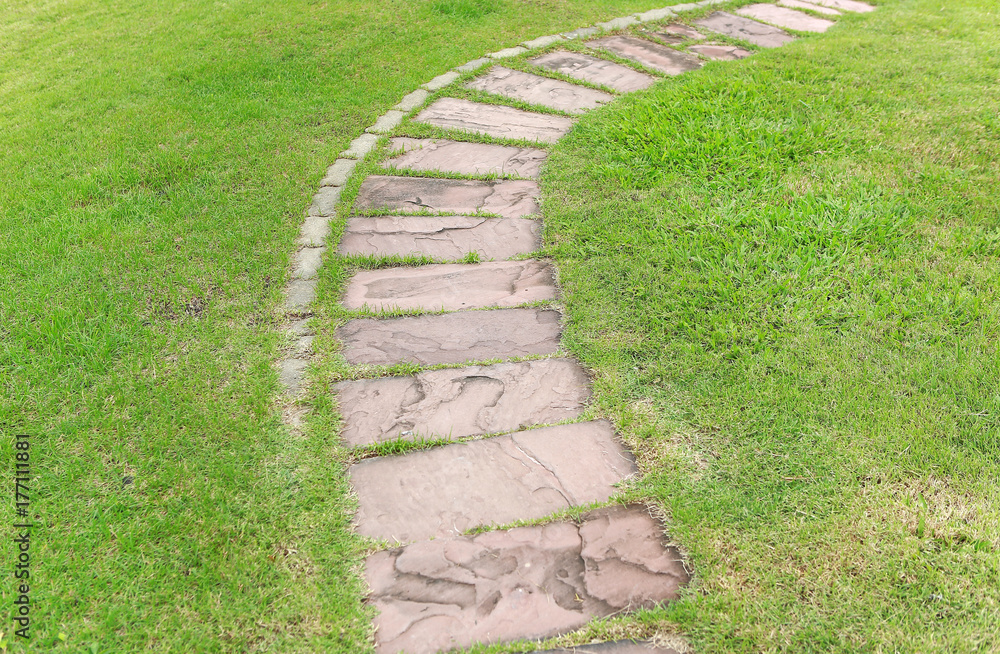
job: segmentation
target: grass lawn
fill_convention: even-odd
[[[547,253],[559,263],[568,323],[567,346],[596,373],[597,414],[613,418],[638,454],[645,475],[627,495],[659,502],[697,574],[691,593],[672,607],[596,624],[590,634],[681,632],[701,651],[994,651],[1000,649],[1000,410],[998,333],[1000,153],[998,12],[991,0],[887,0],[876,14],[846,17],[830,33],[741,62],[710,65],[589,115],[554,151],[544,177]],[[274,362],[278,355],[281,291],[303,210],[328,165],[355,135],[409,91],[446,69],[518,41],[665,4],[648,0],[398,0],[386,2],[76,2],[0,4],[0,444],[3,470],[12,470],[14,433],[33,434],[33,634],[28,652],[366,652],[371,630],[356,569],[365,543],[349,534],[343,451],[324,383],[313,384],[316,412],[305,439],[283,429]],[[319,372],[341,370],[329,331],[345,315],[333,305],[353,262],[329,259],[322,272]],[[11,579],[0,585],[0,602],[13,606]],[[12,524],[12,502],[4,500],[0,520]]]
[[[555,148],[544,177],[547,252],[558,262],[567,305],[569,349],[596,371],[599,408],[616,421],[638,453],[645,476],[630,493],[637,498],[654,498],[669,513],[671,534],[688,550],[698,578],[689,597],[658,615],[668,626],[690,636],[697,652],[1000,652],[1000,76],[999,13],[993,0],[884,2],[874,15],[845,17],[827,35],[736,63],[710,65],[583,118],[578,128]]]
[[[282,343],[276,329],[288,260],[304,211],[327,166],[366,125],[411,90],[453,66],[528,38],[658,6],[656,0],[462,0],[175,2],[58,0],[39,2],[0,3],[0,440],[2,474],[13,476],[14,433],[32,433],[34,535],[31,572],[35,622],[28,651],[129,652],[364,651],[371,626],[360,604],[356,543],[347,535],[342,465],[328,453],[335,433],[294,441],[283,430],[273,362]],[[12,581],[4,542],[1,626],[10,650],[24,649],[11,635]],[[6,535],[13,520],[13,498],[5,495],[0,514]]]

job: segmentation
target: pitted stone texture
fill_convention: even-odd
[[[874,11],[875,7],[866,3],[855,0],[812,0],[817,4],[844,11],[863,13]]]
[[[554,43],[565,40],[564,36],[557,34],[555,35],[542,36],[532,40],[523,42],[522,45],[529,49],[533,49],[545,47]]]
[[[547,143],[554,143],[569,131],[572,126],[572,120],[566,117],[528,112],[504,106],[482,104],[454,98],[441,98],[417,115],[413,121],[449,129],[453,129],[503,138],[532,140]]]
[[[716,12],[705,18],[695,22],[709,30],[737,39],[743,40],[764,48],[772,48],[781,46],[795,39],[779,28],[761,23],[741,16],[737,16],[724,12]]]
[[[366,578],[371,591],[371,599],[377,609],[377,653],[394,653],[425,654],[469,645],[551,637],[583,626],[592,619],[676,599],[680,588],[690,581],[678,551],[664,543],[663,527],[642,506],[614,506],[586,513],[580,523],[564,522],[422,542],[371,555],[366,562]],[[643,649],[643,644],[611,643],[582,647],[578,651],[605,654],[666,654],[672,650]],[[612,582],[607,576],[621,572],[618,582]]]
[[[351,141],[349,149],[341,153],[342,157],[357,159],[362,159],[374,148],[377,143],[378,137],[373,134],[364,134]]]
[[[405,113],[399,110],[390,110],[378,118],[372,126],[366,129],[367,132],[374,133],[386,133],[392,131],[401,123]]]
[[[456,534],[475,527],[541,518],[564,508],[608,500],[615,491],[615,485],[637,471],[632,457],[616,439],[611,425],[606,420],[548,427],[393,456],[363,460],[349,468],[350,481],[358,497],[357,529],[360,534],[386,540],[404,542]],[[594,577],[602,596],[617,597],[599,570]]]
[[[357,217],[349,219],[344,233],[340,241],[339,252],[343,255],[423,255],[446,260],[458,259],[474,251],[485,260],[501,260],[535,251],[540,246],[540,223],[531,219],[509,218],[491,218],[463,216],[382,216],[373,218]]]
[[[727,61],[743,59],[752,55],[753,53],[740,47],[726,44],[714,43],[706,43],[690,46],[688,50],[712,60],[720,60]]]
[[[634,16],[626,16],[613,19],[612,20],[596,24],[597,27],[606,30],[615,30],[624,28],[638,23],[639,19]]]
[[[450,84],[459,78],[460,74],[453,71],[449,71],[432,79],[431,81],[423,85],[422,88],[431,91],[436,91]]]
[[[742,7],[736,11],[737,14],[776,25],[784,28],[793,30],[819,33],[824,32],[836,23],[829,20],[815,17],[805,13],[788,8],[764,3]]]
[[[554,51],[531,60],[532,64],[585,81],[606,86],[620,92],[631,92],[645,88],[657,81],[651,76],[613,62],[579,53],[564,51]]]
[[[527,48],[520,46],[515,46],[513,47],[494,52],[488,54],[488,56],[494,59],[499,59],[513,57],[524,53],[528,51]]]
[[[417,89],[404,97],[394,108],[403,111],[410,111],[422,105],[431,94],[425,89]]]
[[[613,641],[601,643],[576,646],[568,649],[547,650],[535,652],[537,654],[680,654],[676,649],[665,647],[658,647],[649,642],[639,641]]]
[[[603,92],[548,78],[502,67],[495,67],[486,74],[473,80],[466,84],[467,88],[483,91],[574,114],[579,114],[598,107],[613,100],[613,96]]]
[[[607,50],[627,59],[634,61],[669,75],[675,75],[699,68],[702,64],[695,57],[636,37],[620,36],[612,36],[588,42],[588,46]]]
[[[664,27],[661,32],[656,34],[657,37],[669,43],[679,43],[688,40],[704,39],[706,37],[690,26],[678,23],[673,23]]]
[[[491,262],[475,264],[434,264],[417,267],[405,267],[360,271],[348,283],[343,302],[348,309],[358,309],[364,306],[377,310],[397,309],[421,309],[450,311],[512,306],[555,299],[556,293],[554,274],[551,264],[536,260],[504,262]]]
[[[481,58],[470,61],[460,66],[456,67],[455,71],[468,72],[476,70],[487,64],[492,63],[492,59],[486,57]]]
[[[304,359],[289,358],[279,362],[279,382],[288,395],[296,395],[301,389],[305,371],[308,366],[308,360]]]
[[[841,11],[803,0],[779,0],[778,4],[787,7],[810,10],[821,14],[835,16],[841,15]]]
[[[342,382],[336,388],[345,425],[342,435],[349,446],[369,445],[394,439],[415,440],[422,438],[457,438],[512,431],[530,426],[565,421],[579,416],[590,396],[588,376],[577,363],[568,359],[541,360],[452,369],[425,371],[411,377],[398,377]]]
[[[568,39],[586,38],[600,32],[600,29],[596,27],[590,27],[586,28],[582,28],[565,33],[561,34]]]
[[[329,167],[325,176],[321,182],[321,186],[344,186],[358,163],[357,159],[338,159]]]
[[[315,300],[316,296],[317,280],[313,279],[294,279],[288,283],[286,290],[285,307],[286,311],[295,314],[301,314],[307,311],[310,304]]]
[[[300,229],[300,235],[296,240],[296,244],[307,246],[321,246],[325,244],[326,238],[330,234],[329,218],[324,216],[309,216],[304,221]]]
[[[306,247],[295,252],[292,257],[293,267],[292,277],[300,279],[311,279],[316,277],[322,262],[322,257],[325,247]]]
[[[327,217],[335,215],[336,211],[336,206],[339,201],[342,191],[342,187],[324,186],[317,191],[307,212],[309,216],[320,217]]]
[[[355,202],[356,210],[416,211],[427,210],[435,212],[473,213],[480,211],[491,213],[510,218],[539,213],[538,197],[539,188],[536,182],[519,180],[499,181],[482,181],[372,175],[363,182]]]
[[[548,154],[543,150],[537,149],[433,139],[395,138],[391,141],[393,150],[403,152],[387,161],[386,165],[394,168],[424,171],[439,171],[470,175],[483,175],[514,176],[536,179],[539,175],[541,166]]]
[[[439,315],[409,317],[387,320],[362,319],[350,321],[337,330],[337,337],[344,343],[343,354],[349,364],[389,365],[402,362],[411,362],[423,365],[451,364],[477,360],[504,359],[533,355],[553,354],[559,350],[560,314],[552,310],[526,309],[462,312]]]

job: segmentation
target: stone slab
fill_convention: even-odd
[[[554,51],[531,60],[532,64],[581,80],[606,86],[620,92],[626,93],[646,88],[657,81],[654,77],[619,64],[585,54],[566,51]]]
[[[312,279],[316,277],[322,264],[322,256],[326,248],[323,245],[318,247],[307,247],[301,248],[292,254],[292,277],[299,279]]]
[[[343,355],[349,364],[389,365],[402,362],[409,362],[425,365],[452,364],[478,360],[507,359],[524,356],[553,354],[559,350],[560,315],[557,311],[537,309],[505,309],[501,310],[460,312],[440,315],[406,317],[386,320],[362,319],[350,321],[337,330],[337,337],[343,342]]]
[[[600,29],[596,27],[589,27],[585,28],[582,28],[561,34],[568,39],[586,38],[600,32]]]
[[[491,218],[464,216],[381,216],[377,217],[357,217],[348,219],[345,231],[340,241],[339,250],[340,255],[422,255],[444,260],[456,260],[474,251],[484,260],[501,260],[535,251],[540,245],[540,223],[531,219],[509,218]]]
[[[613,100],[613,96],[603,92],[558,80],[497,66],[484,75],[466,83],[467,88],[486,92],[574,114],[580,114]]]
[[[629,641],[613,641],[551,650],[537,651],[536,654],[680,654],[676,649],[665,647],[658,647],[647,641]]]
[[[296,241],[298,245],[314,247],[324,245],[330,232],[329,218],[324,216],[309,216],[304,221],[300,228],[300,234]]]
[[[286,288],[285,299],[285,307],[286,311],[292,314],[300,315],[309,311],[309,307],[316,297],[317,279],[292,279],[288,284]]]
[[[355,159],[337,159],[334,164],[328,167],[327,172],[321,182],[321,186],[344,186],[359,162]]]
[[[390,110],[378,118],[374,124],[366,129],[366,132],[380,134],[387,133],[391,131],[401,124],[402,120],[406,113],[399,110]]]
[[[863,13],[874,11],[875,7],[866,3],[855,0],[812,0],[817,4],[844,11]]]
[[[460,74],[454,71],[449,71],[438,76],[422,86],[423,89],[430,91],[435,91],[445,87],[460,78]]]
[[[668,35],[681,37],[684,39],[696,40],[705,38],[705,36],[690,26],[679,23],[671,23],[662,28],[662,33]]]
[[[605,22],[597,23],[596,26],[604,30],[615,30],[622,29],[640,22],[633,14],[632,16],[626,16],[613,19]]]
[[[455,68],[456,71],[469,72],[476,70],[487,64],[492,63],[493,60],[487,57],[483,57],[468,62]]]
[[[447,172],[468,175],[483,175],[514,176],[533,179],[539,178],[541,165],[547,157],[546,151],[538,149],[434,139],[395,138],[390,141],[393,151],[402,153],[385,162],[388,167],[422,171]]]
[[[510,58],[524,53],[528,51],[527,48],[520,46],[515,46],[487,54],[489,58],[495,59]]]
[[[467,214],[481,211],[509,218],[531,215],[539,212],[538,198],[539,188],[536,182],[523,180],[482,181],[411,177],[381,176],[374,175],[368,177],[362,184],[355,202],[355,209],[360,210],[414,212],[425,210],[450,213]]]
[[[349,478],[359,501],[355,521],[359,534],[384,540],[405,542],[458,534],[472,528],[542,518],[558,510],[609,500],[616,490],[615,485],[637,471],[632,457],[616,439],[612,425],[605,420],[535,429],[532,430],[412,452],[400,456],[378,457],[362,461],[349,467]]]
[[[677,14],[669,7],[667,8],[655,9],[640,13],[635,14],[636,18],[643,22],[661,20],[675,16]]]
[[[307,211],[307,216],[318,217],[329,217],[336,214],[336,207],[342,192],[342,187],[326,186],[322,186],[314,196],[311,204]]]
[[[572,126],[572,120],[566,117],[522,111],[511,107],[482,104],[454,98],[441,98],[417,115],[413,121],[449,129],[453,129],[503,138],[531,140],[547,143],[553,143],[567,133]]]
[[[586,373],[575,361],[567,359],[546,359],[533,361],[426,371],[407,377],[394,377],[343,382],[336,385],[340,409],[344,419],[343,438],[349,446],[361,446],[399,439],[442,438],[451,439],[512,431],[535,425],[555,423],[579,417],[590,397],[589,379]]]
[[[742,7],[736,10],[737,14],[782,27],[786,29],[808,32],[820,33],[824,32],[835,24],[833,21],[816,17],[790,8],[764,3],[760,3]]]
[[[612,36],[588,42],[588,46],[610,51],[619,56],[636,62],[669,75],[675,75],[699,68],[702,64],[696,57],[643,39],[627,36]]]
[[[688,50],[712,60],[718,60],[727,61],[743,59],[752,55],[753,53],[743,48],[732,45],[716,43],[706,43],[690,46]]]
[[[418,89],[403,97],[403,98],[394,108],[401,111],[408,112],[424,104],[424,103],[431,93],[424,89]]]
[[[709,16],[695,22],[699,25],[711,31],[733,38],[743,40],[764,48],[770,48],[779,47],[795,39],[779,28],[758,22],[745,17],[733,15],[725,12],[715,12]]]
[[[835,16],[841,15],[841,12],[835,9],[803,0],[779,0],[778,4],[787,7],[810,10],[821,14]]]
[[[564,40],[567,38],[559,34],[543,36],[532,40],[523,42],[522,45],[529,49],[533,49],[545,47],[557,42]]]
[[[302,388],[304,376],[309,362],[305,359],[289,358],[279,361],[279,384],[284,388],[286,395],[297,395]]]
[[[357,159],[362,159],[374,148],[379,138],[375,135],[366,133],[361,135],[353,140],[349,145],[348,149],[341,153],[341,157]]]
[[[427,654],[470,645],[547,638],[580,628],[591,620],[676,599],[690,579],[677,550],[664,542],[662,525],[641,506],[613,506],[585,513],[580,522],[561,521],[544,525],[422,542],[373,554],[366,561],[366,577],[377,612],[376,652],[383,654],[400,652]],[[579,651],[606,654],[650,654],[659,650],[625,648],[619,643]]]
[[[415,267],[401,267],[359,271],[348,282],[342,302],[348,309],[359,309],[366,306],[374,310],[417,309],[448,311],[501,307],[509,307],[555,299],[557,295],[553,268],[550,264],[536,260],[491,262],[472,264],[434,264]]]

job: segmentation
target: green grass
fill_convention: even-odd
[[[2,631],[13,651],[365,652],[371,634],[357,570],[363,544],[347,533],[350,506],[335,429],[302,438],[280,426],[284,410],[272,364],[284,344],[277,329],[288,260],[302,215],[326,168],[355,136],[407,93],[451,67],[525,39],[653,7],[654,0],[497,0],[354,2],[176,2],[19,1],[0,4],[0,388],[0,465],[12,472],[14,433],[34,434],[32,595],[35,622],[29,647],[10,638],[11,579],[0,585]],[[0,520],[12,524],[12,502],[4,501]]]
[[[543,178],[548,253],[558,261],[567,307],[566,347],[597,372],[597,403],[633,444],[645,475],[632,497],[654,499],[669,515],[669,531],[688,551],[697,579],[685,600],[647,617],[659,630],[686,634],[699,652],[1000,652],[1000,284],[1000,134],[996,5],[986,0],[899,0],[865,16],[847,16],[828,34],[731,64],[710,65],[589,115],[555,149]]]

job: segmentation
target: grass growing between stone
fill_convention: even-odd
[[[12,474],[14,433],[33,434],[32,636],[28,645],[11,637],[12,582],[0,584],[2,639],[12,651],[135,652],[356,652],[368,649],[370,624],[360,602],[359,543],[347,532],[349,504],[333,429],[295,440],[282,428],[274,362],[282,345],[276,330],[289,257],[302,215],[328,164],[373,120],[416,87],[453,66],[526,39],[657,6],[653,0],[460,0],[369,2],[143,2],[56,0],[44,3],[8,2],[0,7],[0,395],[0,465]],[[13,523],[13,500],[0,511],[5,528]]]
[[[668,512],[670,533],[688,551],[697,579],[685,600],[620,625],[653,624],[688,635],[697,652],[985,652],[1000,650],[1000,296],[1000,95],[996,5],[986,0],[901,0],[865,16],[846,16],[822,38],[810,39],[739,62],[707,66],[582,118],[576,130],[556,146],[543,175],[547,252],[557,260],[567,308],[566,347],[596,371],[597,402],[629,438],[645,474],[633,497],[653,499]]]

